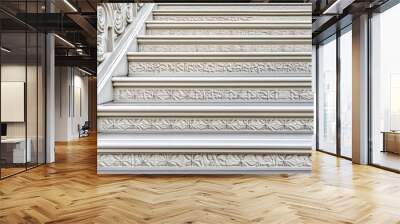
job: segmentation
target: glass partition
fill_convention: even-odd
[[[30,162],[31,152],[26,150],[27,146],[29,150],[30,143],[27,144],[26,137],[27,130],[25,109],[26,89],[26,77],[27,73],[26,58],[26,32],[12,32],[6,33],[4,31],[1,35],[1,45],[2,49],[1,64],[1,124],[2,128],[1,145],[1,162],[2,160],[1,172],[2,178],[26,170],[26,162]]]
[[[2,11],[0,11],[0,45],[1,49],[0,64],[0,93],[1,103],[0,107],[1,133],[0,156],[0,179],[4,178],[37,166],[45,162],[45,65],[46,54],[45,49],[46,40],[45,35],[32,27],[19,20],[27,13],[36,13],[43,9],[43,1],[1,1],[0,4]]]
[[[38,85],[38,69],[37,65],[38,59],[38,51],[37,46],[38,36],[36,32],[28,31],[27,34],[27,50],[28,56],[27,65],[27,96],[26,100],[27,124],[27,150],[30,151],[29,155],[30,157],[28,161],[27,165],[28,169],[37,165],[38,149],[38,143],[37,139],[38,129]]]

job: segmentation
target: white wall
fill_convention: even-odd
[[[24,65],[14,64],[5,64],[1,66],[1,81],[8,82],[22,82],[26,83],[26,69],[29,71],[33,69],[32,65],[27,67],[29,68],[26,68],[25,63]],[[7,125],[7,136],[10,137],[25,137],[25,130],[26,122],[8,122]],[[27,92],[27,96],[32,95],[33,97],[33,93],[32,93]],[[8,108],[1,108],[1,110],[5,110]],[[30,117],[28,117],[29,122],[30,121]]]
[[[69,141],[79,138],[78,125],[83,125],[88,119],[88,78],[82,75],[84,74],[77,69],[70,67],[56,67],[55,114],[55,121],[56,128],[55,141]]]

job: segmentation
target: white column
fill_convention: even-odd
[[[317,56],[317,50],[316,45],[312,45],[312,86],[312,90],[314,94],[314,135],[312,141],[312,149],[315,150],[317,149],[316,144],[317,140],[316,139],[316,132],[318,123],[317,122],[317,105],[316,103],[318,99],[316,94],[317,92],[317,63],[319,63],[315,60],[317,60],[316,54]]]
[[[47,94],[46,103],[46,159],[46,163],[51,163],[55,161],[55,147],[54,143],[55,129],[55,53],[54,34],[47,34],[46,39],[47,50],[46,55],[47,66],[46,69],[46,96]]]
[[[353,97],[352,106],[352,141],[353,153],[352,151],[353,162],[359,164],[368,164],[368,88],[368,15],[363,15],[353,20],[352,29],[353,32],[352,37],[353,54],[352,59],[352,70],[353,75],[352,80],[352,93]]]

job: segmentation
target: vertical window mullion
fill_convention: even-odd
[[[24,96],[25,94],[24,107],[25,129],[25,169],[26,171],[28,167],[27,164],[28,155],[27,153],[28,145],[27,136],[28,130],[27,126],[28,122],[27,115],[27,95],[28,69],[28,26],[25,22],[25,85],[24,92],[25,90]],[[28,4],[27,0],[25,2],[25,21],[27,21],[27,8],[28,10],[27,4]]]
[[[341,72],[340,55],[340,40],[341,32],[339,28],[340,27],[337,27],[336,38],[336,152],[337,156],[341,157],[341,129],[340,104],[341,100],[340,93]]]

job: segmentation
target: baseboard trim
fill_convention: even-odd
[[[152,175],[156,174],[165,175],[185,174],[202,175],[216,175],[220,174],[227,175],[233,175],[242,174],[246,175],[253,174],[257,175],[278,174],[290,174],[307,173],[311,173],[312,169],[311,167],[309,168],[294,168],[288,169],[284,168],[278,169],[279,168],[263,169],[257,169],[253,168],[251,169],[242,169],[244,168],[238,169],[231,168],[211,169],[178,169],[180,168],[172,169],[173,168],[165,169],[143,169],[139,168],[135,169],[106,169],[98,168],[97,173],[98,175],[117,174],[134,174],[138,175],[147,174]]]

